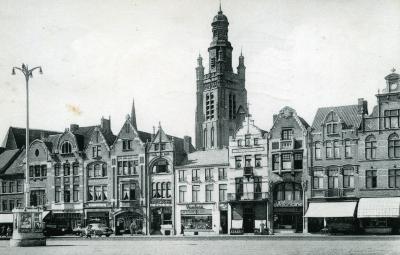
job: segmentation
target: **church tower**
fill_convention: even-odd
[[[204,68],[201,55],[197,60],[198,64],[196,68],[197,95],[196,120],[196,149],[206,149],[221,148],[229,145],[229,136],[233,135],[243,121],[247,111],[247,92],[245,88],[245,67],[242,53],[239,58],[239,64],[237,68],[237,73],[233,73],[232,62],[232,46],[228,39],[228,29],[229,23],[227,17],[222,13],[221,6],[218,13],[213,19],[211,24],[213,37],[208,52],[209,57],[208,66],[208,73],[204,74]]]

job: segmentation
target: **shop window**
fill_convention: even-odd
[[[193,185],[192,188],[192,202],[199,202],[199,198],[200,186],[198,185]]]
[[[400,140],[398,135],[397,134],[393,134],[389,136],[388,141],[388,146],[389,158],[400,158]]]
[[[180,203],[184,203],[186,200],[186,198],[187,186],[179,186],[179,201]]]
[[[64,154],[68,154],[72,153],[72,146],[70,142],[66,141],[62,144],[61,153]]]
[[[388,184],[389,188],[400,188],[400,170],[398,169],[389,169],[388,176]]]
[[[290,153],[286,153],[281,155],[282,163],[282,170],[290,170],[292,167],[292,157],[291,159],[292,155]]]
[[[343,170],[343,187],[346,188],[354,188],[354,169],[351,167],[345,167]]]
[[[210,202],[213,201],[213,191],[214,187],[213,184],[208,184],[210,185],[206,185],[205,189],[206,195],[205,193],[206,197],[206,202]]]
[[[317,160],[321,160],[322,156],[321,155],[321,144],[320,142],[316,142],[315,145],[315,159]]]
[[[376,157],[377,143],[375,137],[372,135],[371,135],[367,137],[365,141],[365,158],[368,159],[375,159]]]
[[[375,170],[366,170],[366,188],[376,188],[377,186],[377,171]]]
[[[227,184],[220,184],[219,187],[219,201],[222,202],[227,201]]]
[[[181,222],[185,229],[186,230],[211,230],[213,225],[212,222],[212,216],[194,215],[192,216],[184,215],[182,216],[181,217]]]

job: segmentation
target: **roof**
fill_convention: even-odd
[[[112,132],[108,130],[100,129],[100,130],[102,133],[105,139],[108,146],[111,146],[114,142],[116,138],[116,137]]]
[[[12,164],[16,157],[19,155],[20,151],[19,149],[16,149],[12,150],[7,150],[0,154],[0,173],[4,172],[5,169],[11,164]]]
[[[153,134],[142,131],[138,131],[139,137],[140,138],[142,142],[147,143],[145,142],[150,142],[152,139],[152,135]]]
[[[26,129],[24,128],[10,127],[3,142],[2,148],[3,147],[4,147],[8,149],[20,149],[25,146],[25,135]],[[37,129],[30,129],[29,137],[29,143],[33,142],[34,140],[39,139],[44,136],[47,136],[56,134],[60,134],[60,132]]]
[[[187,158],[182,162],[181,167],[198,167],[202,166],[221,165],[229,165],[228,150],[227,148],[222,148],[224,149],[207,150],[203,151],[196,151],[187,155]]]
[[[307,121],[302,118],[303,117],[297,116],[302,124],[303,124],[303,126],[307,128],[311,126],[307,123]]]
[[[335,112],[348,128],[354,127],[357,128],[359,127],[362,120],[362,116],[358,114],[358,105],[347,105],[345,106],[327,107],[323,107],[318,109],[313,121],[312,128],[315,130],[320,130],[322,125],[323,124],[326,117],[331,111]]]
[[[24,175],[25,171],[25,166],[24,162],[25,156],[25,150],[23,150],[19,155],[8,167],[2,174],[3,175],[13,175],[20,174]]]

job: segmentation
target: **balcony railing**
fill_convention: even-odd
[[[293,150],[294,148],[294,141],[292,140],[283,140],[281,141],[280,142],[280,150]]]
[[[333,189],[316,189],[312,190],[312,197],[326,197],[328,198],[333,197],[331,198],[338,197],[351,197],[355,195],[354,190],[354,188],[335,188]]]
[[[268,192],[245,192],[243,193],[228,193],[228,201],[242,201],[261,200],[268,199]]]

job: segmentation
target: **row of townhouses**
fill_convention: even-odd
[[[244,56],[240,54],[236,73],[232,67],[232,46],[228,39],[228,19],[220,9],[212,22],[212,41],[208,49],[208,67],[204,68],[202,56],[197,59],[196,82],[195,146],[188,135],[182,138],[167,135],[161,125],[150,133],[138,131],[134,106],[117,134],[113,135],[110,119],[102,118],[100,125],[85,127],[73,124],[62,133],[43,130],[30,130],[30,147],[24,148],[25,129],[10,127],[0,150],[0,208],[3,214],[23,205],[25,188],[29,193],[29,205],[44,207],[45,213],[44,221],[49,225],[62,226],[67,229],[93,222],[101,222],[113,228],[116,233],[126,233],[133,221],[138,233],[171,235],[183,233],[196,235],[207,234],[280,233],[335,231],[374,233],[399,233],[400,222],[400,76],[394,71],[386,76],[381,91],[377,95],[377,104],[369,114],[367,102],[361,98],[353,105],[318,108],[311,126],[290,107],[285,107],[273,116],[273,125],[268,131],[258,128],[249,113],[245,83]],[[29,175],[25,176],[25,149],[29,156]],[[28,187],[24,187],[25,178],[29,179]]]

